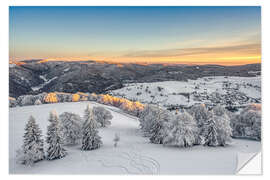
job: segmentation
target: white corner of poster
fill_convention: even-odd
[[[258,153],[238,153],[237,158],[238,163],[237,172],[236,174],[241,175],[262,175],[262,153],[260,152]]]

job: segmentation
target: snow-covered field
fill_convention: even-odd
[[[110,92],[113,96],[124,97],[133,100],[137,100],[144,103],[150,103],[159,104],[164,106],[179,105],[190,106],[196,103],[215,103],[216,101],[220,101],[220,103],[226,104],[228,100],[232,102],[233,105],[243,105],[256,102],[256,103],[260,103],[261,99],[261,76],[253,77],[232,77],[216,76],[214,77],[206,77],[200,78],[196,80],[188,80],[187,82],[181,81],[169,81],[149,83],[137,83],[125,84],[125,87]]]
[[[261,147],[261,143],[257,141],[243,140],[233,140],[232,144],[226,147],[217,147],[213,148],[209,147],[197,146],[186,148],[162,147],[164,146],[149,143],[149,140],[141,135],[137,118],[126,114],[116,108],[95,103],[96,102],[74,102],[72,103],[66,103],[50,104],[10,108],[9,115],[9,135],[10,139],[9,144],[9,159],[10,173],[23,174],[234,174],[237,167],[237,153],[252,153],[260,151]],[[56,110],[59,114],[66,111],[76,113],[83,116],[83,112],[88,103],[92,106],[102,106],[108,109],[113,114],[112,125],[106,128],[98,129],[102,138],[103,144],[102,148],[92,151],[80,151],[80,145],[65,147],[68,151],[68,155],[62,159],[50,161],[44,160],[36,164],[32,167],[28,167],[15,163],[15,151],[22,145],[22,137],[24,133],[24,127],[30,115],[34,115],[45,136],[48,123],[47,119],[51,110]],[[120,139],[119,146],[115,148],[113,144],[114,133],[120,133]],[[171,83],[172,87],[165,90],[167,91],[174,92],[174,82],[166,82]]]

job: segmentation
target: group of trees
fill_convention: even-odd
[[[23,137],[23,142],[22,149],[17,151],[17,159],[19,163],[27,165],[31,165],[46,158],[47,160],[51,160],[63,158],[67,155],[67,151],[64,147],[64,145],[73,145],[77,144],[81,141],[81,150],[93,150],[99,148],[102,144],[101,138],[98,134],[98,127],[105,127],[110,125],[110,121],[112,117],[111,113],[102,107],[94,107],[93,109],[88,105],[84,112],[83,122],[79,115],[72,113],[66,112],[62,113],[59,117],[55,111],[50,112],[49,119],[48,117],[49,124],[47,128],[47,134],[46,138],[47,148],[45,154],[44,147],[44,141],[42,138],[42,134],[41,130],[35,120],[33,116],[30,116],[25,128],[25,133]]]
[[[216,106],[211,110],[207,110],[204,104],[200,104],[192,107],[188,112],[186,111],[179,113],[174,114],[157,106],[149,105],[146,106],[140,115],[140,126],[145,136],[149,137],[150,141],[153,143],[179,147],[187,147],[200,144],[204,145],[213,146],[224,146],[231,140],[232,130],[230,126],[230,119],[226,112],[225,108],[220,106]]]
[[[138,115],[143,111],[144,107],[144,105],[138,101],[134,102],[124,98],[115,97],[108,94],[105,95],[101,94],[100,96],[99,94],[98,102],[103,104],[110,105],[117,107],[121,109],[129,114],[136,116],[140,116]]]
[[[98,97],[96,94],[92,93],[93,94],[79,92],[72,94],[73,93],[56,92],[52,92],[48,93],[44,92],[36,95],[24,95],[20,96],[16,99],[11,97],[9,97],[9,107],[23,106],[32,105],[37,105],[50,103],[67,102],[87,101],[96,101]]]
[[[251,104],[242,110],[239,114],[233,115],[232,114],[231,121],[231,125],[233,129],[233,137],[239,137],[252,139],[257,140],[261,140],[261,105],[259,104]]]
[[[135,116],[139,116],[139,115],[144,108],[143,104],[137,101],[131,101],[127,99],[123,98],[115,97],[108,94],[102,94],[98,95],[94,93],[88,94],[90,93],[86,93],[78,92],[74,94],[61,92],[52,92],[48,93],[43,93],[36,95],[25,95],[19,96],[17,99],[9,97],[9,105],[10,107],[21,106],[34,105],[38,105],[50,103],[67,102],[89,101],[96,101],[103,104],[107,105],[111,105],[117,107],[121,109],[127,113]]]
[[[189,147],[195,145],[218,146],[224,146],[229,143],[232,137],[245,137],[252,138],[257,140],[261,140],[261,106],[257,104],[249,105],[239,113],[235,115],[228,112],[224,107],[217,105],[211,109],[207,109],[204,104],[195,105],[186,111],[173,113],[158,106],[150,105],[143,105],[138,102],[133,102],[122,98],[118,98],[107,95],[105,95],[98,99],[102,103],[116,106],[134,115],[139,116],[140,126],[144,136],[149,137],[150,143],[161,144],[166,146]],[[92,108],[88,105],[84,113],[83,119],[78,115],[73,113],[65,112],[58,117],[55,111],[51,112],[48,120],[50,124],[47,129],[46,142],[48,146],[45,153],[41,130],[33,117],[31,115],[26,125],[22,149],[18,153],[18,160],[23,164],[31,165],[45,158],[49,160],[64,158],[68,153],[63,145],[74,145],[81,142],[81,150],[91,150],[99,148],[102,144],[101,138],[98,134],[98,128],[107,126],[111,124],[110,120],[113,118],[110,112],[102,107],[94,107]],[[116,134],[114,140],[114,146],[116,147],[120,137]]]

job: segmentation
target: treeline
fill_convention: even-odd
[[[116,97],[106,94],[100,94],[98,95],[94,93],[88,94],[90,93],[83,93],[79,92],[75,94],[59,92],[52,92],[50,93],[43,93],[36,95],[24,95],[17,98],[17,99],[13,98],[9,98],[9,107],[23,106],[34,105],[48,104],[52,103],[65,102],[91,101],[95,101],[102,104],[109,105],[117,107],[121,109],[127,113],[135,116],[139,116],[140,112],[144,109],[144,104],[141,103],[137,101],[135,102],[124,98]]]
[[[210,110],[207,109],[204,104],[201,104],[193,106],[187,111],[173,113],[157,106],[147,105],[139,116],[140,126],[144,136],[149,137],[150,142],[157,144],[162,144],[166,146],[187,147],[195,145],[220,146],[225,146],[231,141],[231,137],[243,137],[257,140],[261,140],[261,112],[260,105],[256,104],[250,105],[238,114],[232,114],[223,107],[219,105],[216,106]]]
[[[97,99],[97,103],[98,102],[102,104],[109,105],[117,107],[121,109],[129,114],[136,116],[139,116],[141,112],[142,112],[144,108],[144,104],[141,103],[137,101],[135,102],[129,100],[124,98],[115,97],[107,94],[105,95],[102,94],[98,96],[101,97]]]
[[[78,92],[74,94],[69,93],[57,92],[53,92],[49,93],[43,93],[36,95],[27,95],[19,96],[17,99],[9,97],[9,107],[23,106],[32,105],[37,105],[53,103],[64,102],[68,102],[89,101],[94,101],[98,102],[102,104],[118,107],[126,112],[131,114],[137,116],[139,115],[140,111],[142,111],[144,107],[144,105],[138,101],[134,102],[124,98],[115,97],[107,94],[100,94],[98,95],[94,93],[88,94],[90,93],[86,93]]]
[[[24,95],[20,96],[16,99],[11,97],[9,97],[9,107],[23,106],[34,105],[47,104],[51,103],[68,102],[88,101],[96,101],[98,97],[99,96],[94,93],[91,93],[93,94],[79,92],[72,94],[73,93],[56,92],[52,92],[48,93],[44,92],[43,93],[36,95]]]

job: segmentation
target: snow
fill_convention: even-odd
[[[46,77],[42,75],[38,76],[45,81],[44,82],[48,81]]]
[[[71,68],[67,68],[62,71],[66,72],[70,70],[70,69]]]
[[[181,105],[190,106],[197,103],[202,103],[211,102],[206,98],[212,93],[216,92],[222,95],[224,95],[223,99],[228,101],[228,96],[224,96],[226,95],[244,93],[244,95],[250,98],[257,98],[260,102],[261,96],[261,76],[253,77],[248,77],[218,76],[208,77],[199,78],[195,80],[181,81],[168,81],[148,83],[131,83],[125,84],[125,87],[115,90],[108,92],[114,96],[123,97],[133,100],[137,100],[143,103],[148,103],[159,104],[164,106],[177,105]],[[200,97],[204,97],[204,102],[197,101],[195,97],[196,93]],[[236,104],[241,105],[251,102],[235,102]],[[162,90],[159,89],[160,86]]]
[[[42,88],[47,84],[48,84],[52,81],[58,78],[56,77],[58,76],[51,78],[53,79],[47,80],[44,76],[40,76],[40,78],[44,80],[44,83],[34,87],[32,87],[33,92],[34,91],[36,91]]]
[[[10,68],[16,67],[16,64],[11,64],[10,62],[9,67]]]
[[[139,122],[137,118],[130,115],[127,115],[120,110],[114,107],[103,105],[93,102],[74,102],[70,103],[45,104],[37,106],[29,106],[10,108],[9,113],[9,151],[10,154],[9,159],[10,173],[14,174],[234,174],[237,167],[237,153],[254,153],[261,150],[261,143],[257,141],[245,140],[238,140],[234,139],[230,145],[226,147],[215,147],[195,146],[188,148],[165,147],[157,144],[151,144],[147,138],[143,137],[139,129]],[[25,124],[31,114],[33,115],[45,136],[48,123],[49,112],[53,110],[57,111],[58,115],[66,111],[79,114],[81,117],[88,103],[92,107],[97,105],[104,107],[112,113],[113,118],[109,127],[99,129],[99,134],[102,138],[103,144],[99,149],[91,151],[80,151],[80,145],[64,147],[68,150],[68,155],[62,159],[50,161],[44,160],[35,164],[32,168],[15,163],[15,153],[17,149],[21,147]],[[119,134],[120,140],[116,148],[113,141],[115,133]]]

